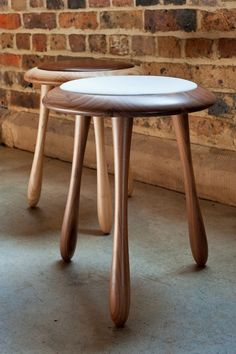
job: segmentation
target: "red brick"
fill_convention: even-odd
[[[30,48],[30,36],[32,36],[28,33],[17,33],[16,36],[16,45],[18,49],[22,49],[29,50]]]
[[[89,48],[91,52],[106,53],[107,46],[106,39],[106,35],[94,34],[95,35],[90,35],[88,39],[89,44]]]
[[[30,0],[30,7],[36,8],[39,7],[43,7],[44,3],[43,5],[43,0]]]
[[[158,54],[160,57],[171,58],[179,58],[181,55],[181,40],[175,37],[171,37],[167,36],[169,37],[159,37],[158,40]]]
[[[134,4],[133,0],[113,0],[112,2],[113,6],[133,6]]]
[[[23,14],[23,19],[25,27],[25,28],[29,28],[34,29],[34,28],[51,29],[56,28],[56,17],[55,13],[27,13]]]
[[[0,54],[0,65],[7,66],[9,66],[20,67],[21,63],[21,57],[22,56],[8,53],[2,53],[4,54]]]
[[[27,7],[26,0],[11,0],[11,4],[12,8],[13,9],[17,11],[27,10],[26,9]]]
[[[9,5],[10,5],[8,0],[0,0],[0,9],[1,11],[6,10],[8,9]]]
[[[204,38],[192,38],[186,40],[185,49],[186,58],[187,57],[205,57],[209,58],[212,57],[212,52],[213,40]]]
[[[236,29],[236,9],[226,10],[227,9],[224,9],[213,12],[202,11],[201,13],[202,17],[201,24],[201,29],[207,31],[231,31]]]
[[[189,4],[191,5],[200,6],[216,6],[217,4],[217,0],[190,0]]]
[[[69,9],[73,9],[86,8],[86,0],[68,0],[68,7]]]
[[[145,10],[145,30],[152,32],[152,33],[160,31],[166,32],[167,31],[179,31],[179,30],[187,32],[196,31],[197,23],[196,10],[190,9],[181,9],[175,10],[169,9],[171,10]]]
[[[22,92],[16,91],[11,91],[11,96],[10,101],[11,105],[16,106],[27,108],[38,108],[40,99],[39,94],[35,93]]]
[[[39,65],[44,63],[45,62],[55,62],[55,58],[56,59],[54,56],[50,56],[44,55],[45,56],[39,55],[32,54],[28,55],[23,55],[22,58],[22,68],[25,70],[27,70],[31,68]]]
[[[7,107],[7,102],[8,104],[7,99],[7,91],[3,89],[0,88],[0,106],[3,107]]]
[[[9,30],[14,29],[16,29],[20,27],[21,25],[20,15],[18,14],[12,14],[8,13],[10,14],[0,14],[0,28],[9,29]]]
[[[109,7],[110,5],[110,0],[89,0],[89,7]]]
[[[117,28],[132,29],[130,28],[142,29],[143,27],[143,20],[142,11],[138,10],[131,11],[125,10],[127,11],[108,11],[102,12],[100,18],[101,28],[105,29],[112,28]]]
[[[61,34],[54,34],[50,36],[50,48],[53,50],[65,50],[66,48],[66,36]]]
[[[114,55],[125,55],[129,54],[129,40],[128,36],[124,35],[112,35],[111,37],[110,35],[109,41],[110,53]]]
[[[32,39],[32,44],[33,50],[42,52],[47,51],[47,38],[46,34],[33,34]]]
[[[13,33],[2,33],[0,38],[1,40],[1,46],[3,49],[8,48],[13,48],[14,44],[13,45],[14,35]]]
[[[139,55],[155,55],[156,50],[156,46],[155,39],[154,37],[143,36],[139,35],[141,36],[132,36],[132,50],[134,54]]]
[[[10,87],[14,85],[14,84],[19,85],[22,87],[24,87],[28,86],[28,85],[24,79],[24,74],[23,72],[19,72],[6,70],[3,74],[3,81],[5,85]]]
[[[64,7],[64,1],[62,0],[46,0],[46,5],[48,9],[63,9]]]
[[[61,13],[59,16],[59,23],[60,27],[67,28],[73,27],[81,29],[96,29],[98,26],[97,18],[97,14],[94,10],[90,12],[75,12]]]
[[[86,37],[84,35],[72,34],[70,35],[69,36],[69,44],[72,51],[73,52],[84,52],[86,48],[86,43],[85,41]]]
[[[222,58],[229,58],[236,57],[236,39],[234,38],[221,38],[220,40],[219,38],[218,48],[219,52],[219,56]]]

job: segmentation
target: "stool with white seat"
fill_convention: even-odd
[[[80,123],[77,128],[82,134],[84,130],[88,131],[90,119],[86,119],[88,115],[99,116],[107,116],[112,118],[114,145],[115,177],[115,216],[113,256],[110,287],[110,309],[112,319],[117,326],[123,326],[128,317],[130,301],[130,284],[128,242],[127,202],[128,182],[128,173],[133,117],[147,117],[172,115],[180,156],[183,168],[190,241],[191,248],[194,259],[199,266],[204,266],[207,260],[208,252],[207,239],[196,190],[190,146],[188,113],[202,110],[207,108],[215,102],[215,96],[210,92],[190,81],[176,78],[152,76],[125,76],[115,77],[109,77],[85,79],[68,82],[49,92],[43,101],[48,108],[59,111],[74,110],[80,114]],[[64,217],[62,240],[62,257],[67,261],[71,259],[75,248],[73,233],[67,232],[65,238],[65,230],[71,230],[74,221]],[[86,136],[83,141],[83,147],[80,152],[81,161],[83,157],[86,141]]]
[[[129,63],[109,60],[97,59],[81,59],[66,61],[61,61],[50,63],[46,63],[38,67],[34,67],[25,73],[25,80],[32,83],[40,84],[41,88],[40,111],[36,145],[28,188],[28,202],[30,207],[35,207],[38,203],[41,193],[43,169],[43,159],[46,134],[49,111],[42,103],[42,99],[50,89],[63,83],[70,80],[90,77],[112,75],[132,75],[141,73],[140,68]],[[96,144],[97,168],[97,190],[98,218],[101,229],[104,233],[109,233],[112,225],[112,203],[105,155],[104,128],[103,119],[99,118],[93,118]]]

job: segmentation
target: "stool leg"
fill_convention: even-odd
[[[105,234],[109,234],[111,230],[112,224],[112,207],[111,190],[110,185],[107,168],[106,155],[105,150],[104,127],[104,119],[101,117],[93,117],[94,125],[95,136],[96,148],[97,170],[97,200],[98,218],[101,229]]]
[[[128,197],[131,197],[133,193],[134,188],[133,177],[133,172],[131,167],[129,167],[128,183]]]
[[[183,168],[187,211],[188,217],[189,231],[190,243],[193,256],[196,262],[199,266],[203,266],[206,264],[208,256],[208,248],[206,234],[202,216],[197,195],[192,161],[190,146],[188,115],[187,114],[183,114],[172,117],[174,126],[181,160]]]
[[[117,327],[122,327],[128,318],[130,303],[130,279],[129,264],[128,241],[128,226],[127,213],[128,191],[128,176],[129,166],[130,150],[132,130],[133,120],[132,118],[124,118],[112,118],[113,131],[114,149],[115,175],[115,209],[114,232],[113,258],[112,263],[110,287],[110,307],[111,317]]]
[[[61,240],[60,244],[61,254],[62,258],[67,262],[71,259],[74,253],[76,247],[77,237],[78,216],[79,208],[80,189],[84,155],[91,117],[76,116],[75,125],[74,145],[72,167],[70,183],[66,206],[64,216],[62,227]]]
[[[40,198],[42,182],[43,168],[43,161],[44,149],[46,133],[49,111],[43,104],[42,101],[43,98],[52,87],[49,85],[41,85],[40,108],[39,121],[38,126],[37,137],[34,156],[31,170],[29,182],[28,187],[28,203],[30,207],[35,207],[37,204]]]

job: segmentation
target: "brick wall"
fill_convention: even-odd
[[[236,119],[235,112],[236,90],[235,60],[236,54],[236,0],[221,0],[0,0],[0,83],[0,99],[1,105],[13,111],[36,111],[39,103],[39,89],[24,82],[23,75],[26,70],[46,60],[52,61],[69,57],[108,57],[134,61],[140,63],[149,74],[171,75],[193,80],[215,92],[218,97],[218,103],[207,112],[196,114],[191,121],[192,141],[198,144],[232,150],[236,151]],[[168,138],[173,138],[173,129],[169,119],[152,120],[137,119],[135,127],[136,131],[143,134]]]

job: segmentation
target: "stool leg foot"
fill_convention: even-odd
[[[104,119],[101,117],[93,117],[94,125],[95,136],[96,148],[97,172],[97,199],[98,219],[101,229],[104,234],[109,234],[111,230],[112,226],[112,204],[111,191],[107,167],[105,148],[104,129]]]
[[[40,108],[39,121],[38,126],[37,137],[34,156],[31,170],[29,182],[28,187],[28,203],[30,207],[35,207],[37,204],[40,198],[42,182],[43,168],[43,161],[44,149],[46,133],[49,111],[43,104],[42,101],[43,98],[52,87],[53,86],[47,85],[41,85]]]
[[[188,217],[189,231],[190,243],[193,256],[196,262],[199,266],[203,266],[206,264],[208,256],[208,248],[206,234],[202,216],[197,195],[191,154],[190,145],[188,114],[183,114],[172,117],[174,126],[181,160],[183,168],[187,211]]]
[[[64,216],[62,227],[60,246],[61,254],[62,258],[67,262],[71,259],[74,253],[76,247],[77,237],[78,216],[79,208],[80,189],[84,155],[91,117],[76,116],[75,125],[74,146],[72,166],[71,176],[69,189],[65,211]]]
[[[130,304],[130,279],[129,264],[128,241],[128,226],[127,213],[128,191],[128,176],[129,166],[130,150],[132,130],[133,119],[116,117],[112,119],[114,147],[115,175],[115,209],[114,232],[113,258],[112,263],[110,287],[110,308],[111,318],[117,327],[122,327],[125,323],[128,317]]]

